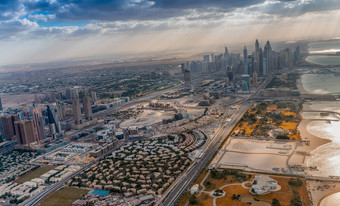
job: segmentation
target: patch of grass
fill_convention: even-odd
[[[35,178],[37,178],[44,174],[45,173],[53,169],[55,167],[51,166],[43,166],[24,175],[15,181],[16,183],[21,184],[27,181],[29,181]]]
[[[89,190],[84,189],[72,188],[67,187],[55,192],[44,200],[40,205],[41,206],[61,206],[72,205],[72,204],[74,201],[83,197],[83,195],[87,194]]]

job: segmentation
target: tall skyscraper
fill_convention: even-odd
[[[260,48],[259,51],[259,70],[258,75],[263,75],[263,55],[262,48]]]
[[[254,63],[254,72],[255,70],[258,74],[260,71],[260,51],[259,42],[256,38],[255,46],[255,50]]]
[[[33,120],[21,120],[19,121],[15,121],[14,126],[15,124],[15,129],[17,136],[17,142],[20,144],[27,145],[36,141],[36,138],[34,130],[34,125]]]
[[[224,58],[228,58],[229,56],[229,52],[227,47],[225,47]]]
[[[190,70],[189,69],[185,69],[184,74],[184,78],[185,86],[188,88],[192,87],[191,86],[191,77]]]
[[[262,70],[263,68],[262,73],[263,76],[267,76],[267,58],[265,57],[263,57],[263,67]]]
[[[3,109],[1,98],[0,99],[0,111],[4,110]]]
[[[64,106],[62,102],[58,101],[56,103],[57,114],[58,113],[59,120],[63,120],[65,117]]]
[[[204,55],[203,58],[204,63],[205,62],[209,62],[209,55]]]
[[[74,92],[72,99],[72,106],[74,119],[74,123],[77,125],[81,124],[83,123],[82,119],[82,115],[80,105],[79,96],[75,93]]]
[[[244,69],[243,74],[248,74],[249,70],[248,72],[248,57],[247,59],[248,55],[248,54],[246,46],[245,46],[243,50],[244,61],[243,59]]]
[[[19,117],[16,113],[15,115],[8,115],[4,117],[1,117],[1,121],[3,133],[3,136],[5,139],[10,141],[15,139],[16,133],[14,123],[15,121],[19,121]]]
[[[50,106],[47,105],[47,112],[49,127],[50,135],[52,136],[57,133],[59,133],[59,128],[57,123],[54,117],[51,109]]]
[[[300,58],[300,46],[298,46],[295,48],[294,55],[294,64],[296,64]]]
[[[248,55],[247,49],[245,45],[244,47],[243,51],[243,55],[244,59],[246,59]]]
[[[40,109],[34,109],[33,112],[33,117],[35,133],[36,136],[38,141],[41,140],[45,139],[45,133],[43,119]]]
[[[181,72],[184,73],[185,67],[185,63],[182,63],[181,66]]]
[[[252,56],[248,55],[247,60],[247,73],[244,74],[252,75],[252,74],[254,71],[254,67],[253,60]]]
[[[88,121],[92,120],[92,111],[90,99],[88,93],[88,91],[86,90],[84,90],[83,95],[83,107],[85,119]]]
[[[65,96],[66,94],[66,98],[70,100],[71,98],[72,100],[72,90],[69,88],[67,88],[65,94],[66,92]]]
[[[97,93],[95,92],[91,92],[92,101],[94,104],[97,100]]]
[[[253,76],[253,86],[256,87],[258,86],[258,80],[257,73],[258,72],[254,71]]]
[[[272,72],[273,68],[273,54],[271,46],[269,41],[267,41],[265,46],[263,54],[264,58],[266,58],[266,74],[268,74]]]
[[[214,62],[215,58],[215,56],[216,55],[212,54],[210,56],[210,62]]]

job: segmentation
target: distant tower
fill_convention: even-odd
[[[70,100],[71,98],[72,100],[72,90],[69,88],[67,88],[65,94],[66,92],[66,98]]]
[[[91,95],[93,103],[95,103],[97,100],[97,93],[95,92],[91,92]]]
[[[183,62],[181,65],[181,72],[184,73],[185,68],[185,64]]]
[[[253,57],[249,55],[247,58],[247,73],[244,74],[247,74],[252,75],[252,74],[254,71]]]
[[[65,117],[64,107],[63,103],[62,103],[59,101],[56,102],[56,107],[59,118],[59,120],[63,120]]]
[[[47,104],[47,112],[49,125],[50,135],[52,136],[57,133],[59,133],[59,129],[54,117],[50,107]]]
[[[225,47],[224,58],[230,57],[229,56],[229,54],[228,49],[229,48]]]
[[[258,86],[258,76],[256,70],[253,74],[253,86],[256,87]]]
[[[269,41],[267,41],[264,49],[264,53],[263,54],[264,58],[266,58],[266,74],[268,74],[272,72],[273,66],[273,58],[272,49]]]
[[[43,121],[43,117],[42,117],[40,109],[34,109],[33,112],[33,119],[35,128],[33,129],[35,129],[35,133],[37,138],[37,141],[45,139],[45,133]]]
[[[191,70],[185,69],[184,74],[184,78],[185,86],[190,88],[191,84],[191,80],[190,71]]]
[[[262,48],[260,48],[259,51],[259,70],[258,75],[263,75],[263,55]]]
[[[258,73],[260,72],[260,51],[259,42],[256,38],[255,46],[255,50],[254,65],[254,72],[255,70],[257,74]]]
[[[246,59],[248,55],[247,49],[245,45],[244,47],[243,51],[243,55],[244,59]]]
[[[262,67],[263,71],[262,69],[262,74],[263,76],[267,76],[267,58],[265,57],[263,57],[263,62]]]
[[[84,90],[83,95],[83,107],[85,119],[88,121],[92,120],[92,112],[90,99],[88,93],[88,91],[86,90]]]
[[[79,96],[75,93],[74,92],[72,99],[72,105],[74,120],[75,124],[78,125],[83,123],[82,120],[82,115],[80,105]]]
[[[204,63],[205,62],[209,62],[210,61],[209,56],[210,55],[204,55],[203,58]]]
[[[0,99],[0,111],[4,110],[3,109],[1,98]]]
[[[216,55],[212,54],[210,56],[210,62],[214,62],[215,60],[215,56]]]
[[[249,70],[248,72],[248,57],[247,59],[248,55],[248,54],[246,46],[245,46],[243,50],[244,60],[243,65],[244,63],[244,69],[243,73],[246,74],[248,74]]]
[[[36,141],[36,138],[34,130],[34,125],[33,120],[19,120],[21,121],[17,121],[13,124],[15,125],[15,130],[17,134],[17,141],[19,144],[28,145]]]

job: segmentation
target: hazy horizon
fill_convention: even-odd
[[[339,16],[340,2],[335,0],[318,1],[314,0],[242,0],[226,0],[199,1],[189,0],[180,1],[156,0],[92,1],[79,1],[65,0],[61,1],[49,0],[12,0],[14,1],[0,1],[0,45],[0,56],[0,65],[18,64],[38,62],[44,62],[67,59],[95,58],[111,56],[118,59],[125,57],[146,56],[158,53],[167,53],[176,52],[193,54],[215,49],[225,46],[231,47],[238,45],[252,43],[258,38],[262,46],[268,40],[275,42],[303,40],[318,40],[334,38],[340,35]]]

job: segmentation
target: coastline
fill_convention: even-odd
[[[307,188],[310,194],[311,205],[318,206],[325,206],[322,201],[326,198],[336,193],[340,192],[340,183],[309,180],[305,183],[307,184]],[[306,154],[303,161],[303,165],[307,167],[307,159],[309,154],[316,149],[321,146],[332,142],[331,140],[322,138],[314,135],[309,132],[307,128],[308,124],[314,120],[310,119],[306,119],[302,118],[297,128],[300,134],[302,141],[309,141],[309,145],[304,144],[300,144],[297,148],[297,150],[302,151]],[[297,87],[301,95],[306,95],[311,94],[303,87],[302,78],[297,80]],[[304,102],[302,112],[301,110],[300,115],[307,110],[313,110],[308,104],[308,102]],[[295,153],[292,158],[294,160]],[[298,158],[298,156],[295,157]]]
[[[301,139],[304,141],[309,141],[309,145],[307,147],[304,143],[302,146],[299,146],[300,149],[303,149],[304,152],[309,153],[316,149],[316,148],[333,141],[319,137],[312,134],[308,131],[307,126],[309,123],[313,121],[314,120],[309,119],[305,119],[302,117],[302,113],[307,110],[312,110],[312,108],[305,108],[308,107],[304,102],[302,112],[301,110],[300,115],[302,118],[297,128],[300,133]],[[302,81],[302,78],[297,79],[297,87],[300,93],[300,95],[307,95],[312,94],[304,88]],[[304,161],[304,165],[306,165],[306,161]]]
[[[300,95],[303,95],[312,94],[308,92],[304,87],[302,82],[302,78],[298,78],[300,79],[297,79],[297,87],[300,93]]]
[[[299,133],[300,131],[301,139],[304,141],[309,141],[309,145],[308,146],[304,145],[299,148],[303,148],[306,153],[309,153],[321,146],[328,143],[332,142],[333,141],[316,136],[312,134],[308,131],[307,126],[309,123],[313,121],[313,120],[302,119],[298,127]],[[305,161],[304,163],[306,163]]]

